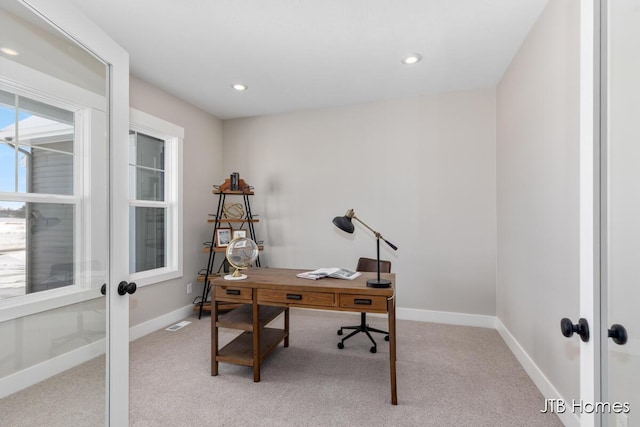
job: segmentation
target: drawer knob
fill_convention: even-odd
[[[302,299],[302,295],[296,294],[287,294],[286,297],[286,299],[293,300],[298,300],[298,301]]]
[[[370,305],[372,304],[372,300],[370,299],[360,299],[356,298],[355,300],[354,298],[354,304],[359,305]]]
[[[226,294],[229,295],[240,295],[240,290],[236,289],[228,289],[227,291],[226,289]]]

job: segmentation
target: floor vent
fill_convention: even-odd
[[[167,328],[165,329],[168,331],[176,331],[186,326],[192,322],[186,321],[182,321]]]

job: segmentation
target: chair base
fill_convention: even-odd
[[[361,332],[364,332],[374,345],[370,349],[371,353],[377,353],[377,345],[370,332],[374,332],[378,333],[385,334],[384,340],[389,342],[389,336],[387,331],[380,330],[375,328],[369,327],[366,322],[366,313],[362,312],[361,315],[361,321],[360,325],[350,326],[345,326],[340,328],[337,332],[338,335],[343,335],[343,330],[347,329],[348,330],[353,329],[353,331],[346,336],[337,345],[339,349],[344,349],[344,341]]]

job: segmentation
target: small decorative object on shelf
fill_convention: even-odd
[[[239,280],[246,279],[247,275],[241,273],[241,270],[247,269],[256,259],[260,253],[257,245],[253,240],[246,238],[238,238],[231,241],[226,250],[226,258],[230,265],[236,269],[232,275],[225,275],[224,280]]]
[[[222,227],[218,227],[216,230],[216,237],[215,241],[216,243],[216,247],[227,247],[231,240],[232,228]]]
[[[244,229],[234,229],[232,233],[232,239],[245,238],[247,238],[248,237],[247,232],[248,234],[248,230]]]
[[[214,185],[214,189],[213,193],[218,194],[222,192],[234,192],[251,193],[252,187],[245,182],[244,179],[240,178],[239,173],[235,172],[220,185]],[[235,183],[237,180],[237,184]]]
[[[233,219],[238,219],[243,218],[244,214],[244,210],[241,203],[226,203],[223,207],[223,217]]]
[[[230,190],[233,191],[238,191],[240,190],[239,181],[239,172],[235,172],[230,175]]]

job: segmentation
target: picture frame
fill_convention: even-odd
[[[229,244],[231,240],[232,232],[232,228],[227,228],[221,227],[216,230],[216,236],[215,247],[227,247]]]
[[[248,230],[244,229],[234,229],[232,232],[232,239],[241,238],[249,238],[249,235]]]

